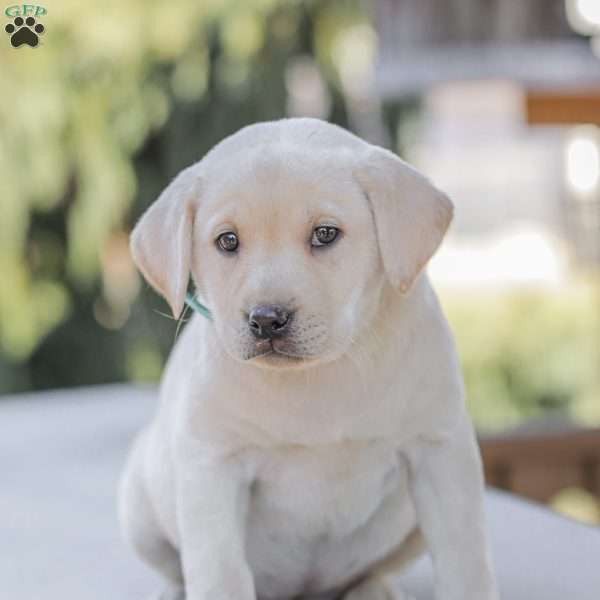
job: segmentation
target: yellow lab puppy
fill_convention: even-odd
[[[475,437],[463,403],[463,386],[453,339],[423,269],[441,241],[452,218],[452,203],[430,182],[390,152],[370,145],[338,127],[315,119],[292,119],[250,126],[223,141],[202,160],[180,173],[138,223],[131,237],[132,256],[148,281],[168,300],[175,316],[182,312],[190,272],[201,300],[211,309],[212,321],[195,315],[178,342],[165,371],[156,416],[134,445],[122,482],[119,507],[124,531],[140,556],[168,579],[189,600],[280,600],[296,598],[342,598],[346,600],[400,600],[408,597],[388,581],[426,546],[434,560],[437,600],[493,600],[497,598],[484,531],[481,466]]]

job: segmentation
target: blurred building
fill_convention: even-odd
[[[447,244],[432,265],[432,274],[439,281],[455,285],[561,286],[577,267],[600,264],[600,160],[598,127],[600,120],[600,45],[593,36],[600,33],[600,2],[594,0],[415,0],[377,0],[374,10],[379,43],[379,57],[376,75],[377,88],[384,104],[419,96],[424,97],[422,126],[408,159],[416,163],[455,199],[456,221]]]

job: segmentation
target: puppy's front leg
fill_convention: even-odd
[[[411,485],[420,527],[433,559],[437,600],[497,600],[498,596],[486,539],[483,503],[483,480],[479,453],[473,430],[467,416],[463,413],[459,424],[441,441],[421,441],[408,452],[411,475]]]
[[[207,466],[195,461],[189,457],[180,464],[177,475],[177,511],[182,563],[187,600],[256,600],[253,578],[245,557],[245,526],[249,489],[242,464],[230,460]]]

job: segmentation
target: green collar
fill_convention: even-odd
[[[211,312],[207,307],[200,303],[192,293],[188,292],[186,295],[185,301],[188,306],[209,320],[212,320],[212,316]]]

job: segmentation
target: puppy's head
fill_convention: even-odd
[[[181,314],[190,271],[201,299],[210,307],[219,339],[231,357],[265,367],[282,368],[303,367],[338,358],[367,331],[377,310],[382,287],[387,281],[401,293],[408,293],[414,280],[439,245],[452,217],[452,203],[423,177],[391,153],[368,144],[345,131],[321,121],[304,119],[254,125],[223,141],[200,162],[180,173],[138,223],[130,241],[134,260],[148,281],[168,300],[175,315]]]

